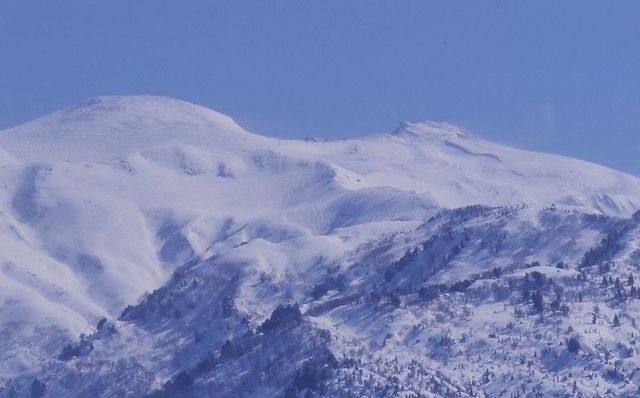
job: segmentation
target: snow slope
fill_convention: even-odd
[[[135,304],[144,293],[163,287],[177,267],[189,261],[215,259],[238,267],[242,282],[235,298],[237,308],[263,321],[282,298],[304,304],[309,288],[333,267],[346,272],[352,265],[366,262],[367,245],[401,235],[406,240],[385,251],[384,258],[394,262],[408,249],[415,248],[426,233],[421,226],[444,210],[472,205],[545,208],[610,217],[629,217],[640,208],[640,179],[590,163],[558,156],[522,151],[491,143],[445,123],[403,123],[392,133],[334,142],[279,140],[246,132],[228,117],[202,107],[163,97],[134,96],[130,97],[100,97],[0,133],[0,265],[0,333],[7,337],[1,341],[0,380],[38,373],[44,362],[60,353],[60,342],[94,331],[99,318],[116,319],[127,305]],[[489,266],[479,253],[438,275],[434,281],[452,281],[477,273]],[[578,262],[582,252],[597,242],[599,229],[582,230],[573,246],[577,254],[561,260]],[[518,252],[521,260],[543,259],[555,262],[549,246],[537,252]],[[366,269],[356,267],[350,281],[369,286]],[[507,255],[500,261],[491,266],[507,267]],[[526,221],[537,224],[535,211]],[[306,284],[293,283],[300,277]]]

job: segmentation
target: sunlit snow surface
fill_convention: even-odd
[[[348,282],[353,289],[370,283],[366,266],[367,245],[393,243],[383,254],[389,262],[398,260],[407,249],[414,249],[441,226],[431,220],[442,210],[474,205],[521,207],[517,220],[503,227],[525,232],[529,225],[557,234],[553,242],[528,251],[519,250],[523,240],[507,240],[511,253],[494,259],[477,243],[468,243],[469,257],[440,270],[431,281],[447,283],[496,267],[508,268],[511,261],[577,261],[590,246],[598,242],[601,230],[563,218],[563,223],[582,228],[571,244],[571,231],[553,230],[554,223],[540,220],[540,210],[553,207],[565,213],[629,217],[640,208],[640,180],[629,175],[575,159],[514,149],[488,142],[445,123],[403,123],[392,133],[334,142],[281,140],[250,134],[228,117],[208,109],[169,98],[138,96],[97,98],[0,133],[0,353],[0,384],[11,378],[40,372],[40,364],[60,353],[59,341],[94,331],[99,318],[116,319],[127,305],[166,283],[174,270],[188,260],[216,258],[218,263],[243,264],[241,290],[236,297],[237,307],[260,322],[281,302],[299,302],[306,311],[315,305],[308,300],[309,289],[327,273],[325,265],[350,274]],[[351,314],[338,310],[315,319],[344,340],[364,334],[376,339],[391,334],[390,341],[399,335],[383,323],[371,329],[370,319],[348,323]],[[502,309],[488,305],[478,317],[490,317]],[[396,314],[403,325],[410,325],[415,313]],[[577,271],[550,269],[571,279]],[[406,274],[391,281],[395,284],[420,275]],[[137,333],[132,326],[122,325],[122,334]],[[274,291],[263,290],[265,277]],[[570,243],[574,255],[564,253]],[[170,369],[157,377],[171,377]],[[415,353],[429,357],[417,347]]]

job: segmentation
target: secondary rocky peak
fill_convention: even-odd
[[[423,121],[415,123],[404,121],[393,131],[392,135],[408,138],[447,138],[456,137],[468,139],[474,139],[473,135],[467,132],[461,128],[445,122],[431,121]]]

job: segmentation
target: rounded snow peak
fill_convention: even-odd
[[[229,117],[207,108],[167,97],[137,95],[133,96],[99,96],[17,127],[3,131],[0,137],[0,146],[17,158],[28,162],[51,161],[105,161],[135,152],[148,150],[153,147],[175,143],[199,146],[223,147],[227,146],[244,147],[258,138],[244,130]]]
[[[445,122],[431,121],[423,121],[415,123],[404,121],[393,131],[392,135],[408,138],[451,138],[455,137],[468,139],[472,139],[475,137],[470,133],[457,126]]]
[[[96,117],[123,114],[139,118],[166,119],[173,118],[180,116],[192,121],[199,120],[206,123],[222,124],[231,127],[240,128],[230,117],[201,106],[168,97],[144,95],[130,95],[126,96],[97,96],[61,111],[61,113],[71,117],[65,121],[88,119]]]

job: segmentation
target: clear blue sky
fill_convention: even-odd
[[[96,95],[149,94],[169,96],[204,105],[229,115],[250,131],[265,135],[293,138],[310,135],[345,138],[393,130],[399,121],[444,120],[457,124],[482,137],[513,146],[574,156],[640,175],[640,1],[540,0],[429,1],[425,0],[73,0],[1,0],[0,5],[0,129],[14,126]]]

